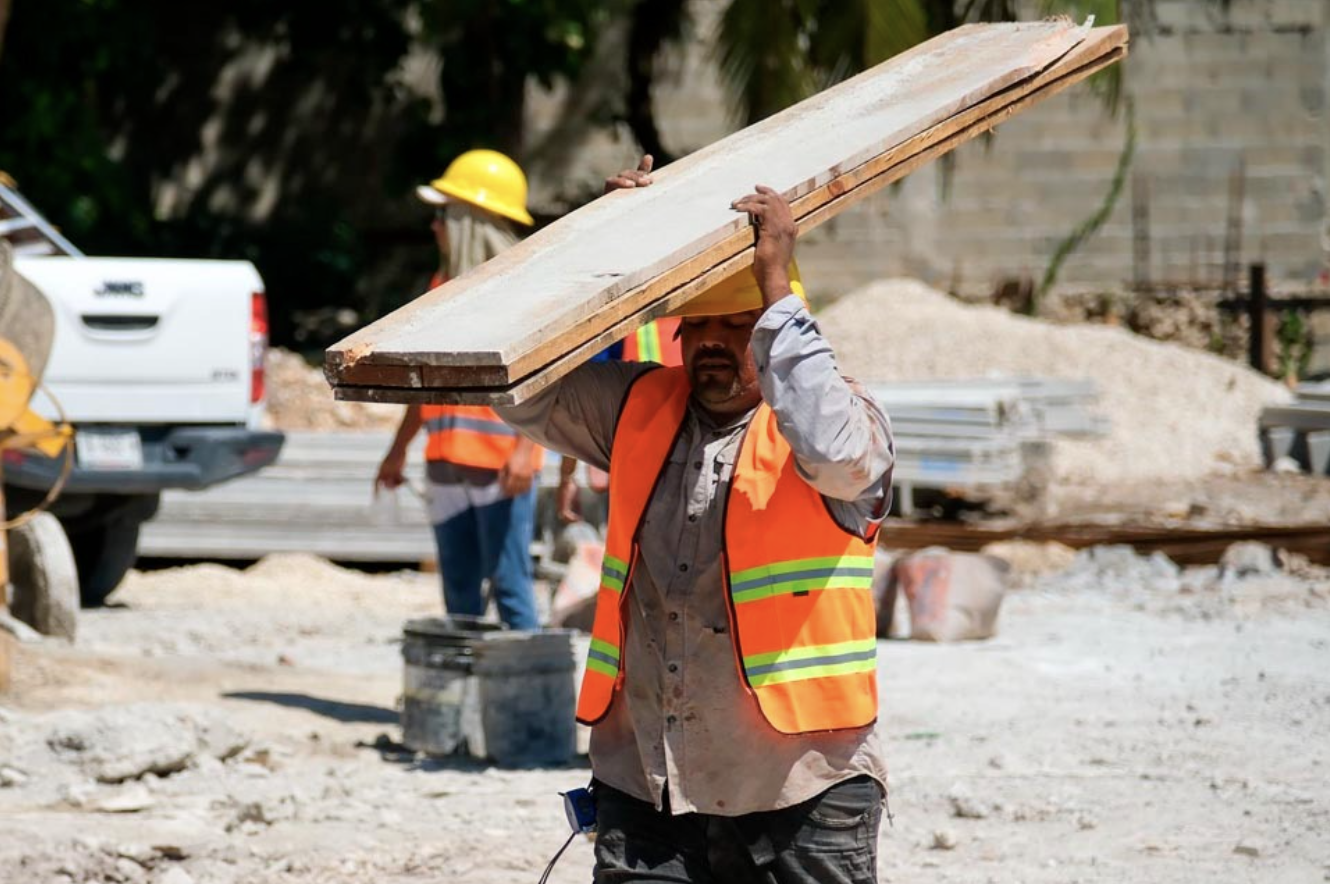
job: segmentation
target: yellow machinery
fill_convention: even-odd
[[[38,388],[52,342],[55,322],[51,308],[39,291],[12,269],[10,246],[0,239],[0,615],[7,615],[9,587],[7,531],[27,519],[27,514],[9,522],[5,514],[3,491],[3,473],[6,452],[21,449],[34,449],[49,457],[56,457],[68,445],[72,432],[67,425],[56,425],[30,410],[29,403]],[[0,623],[0,691],[9,686],[13,636]],[[48,503],[59,491],[58,485],[48,497]]]

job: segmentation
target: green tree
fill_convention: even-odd
[[[274,340],[291,341],[294,312],[353,305],[366,319],[417,293],[434,261],[423,216],[410,215],[409,189],[467,147],[496,146],[513,151],[520,143],[524,87],[530,78],[547,84],[578,71],[601,26],[620,6],[583,0],[300,0],[277,4],[256,0],[196,5],[168,0],[50,0],[14,5],[0,70],[0,164],[51,219],[90,253],[251,259],[261,269],[273,307]],[[404,81],[404,60],[431,52],[439,59],[443,113]],[[0,0],[0,24],[10,1]]]
[[[433,152],[442,161],[474,146],[489,146],[517,156],[521,152],[526,88],[531,79],[547,87],[557,80],[574,78],[590,56],[601,30],[626,10],[627,0],[424,0],[419,4],[423,41],[437,51],[443,62],[439,79],[446,116]]]

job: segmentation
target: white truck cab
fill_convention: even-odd
[[[14,269],[44,293],[55,313],[55,340],[45,374],[45,391],[33,399],[33,409],[47,417],[66,419],[75,426],[74,461],[62,493],[52,507],[69,537],[78,567],[82,602],[90,606],[102,603],[134,562],[140,523],[154,516],[163,489],[201,489],[257,470],[277,459],[284,436],[259,429],[265,402],[263,365],[267,346],[268,319],[262,279],[249,261],[230,261],[86,257],[60,235],[0,175],[0,233],[14,245]],[[5,495],[18,511],[38,502],[66,468],[63,460],[10,452],[5,464]]]

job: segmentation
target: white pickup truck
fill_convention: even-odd
[[[50,394],[34,397],[33,409],[50,418],[63,417],[75,426],[74,464],[62,493],[52,507],[74,550],[84,606],[100,605],[135,561],[140,523],[154,516],[163,489],[201,489],[262,468],[277,459],[284,436],[260,429],[265,397],[263,372],[268,325],[263,282],[250,262],[86,257],[53,228],[0,175],[0,233],[14,245],[14,268],[42,291],[55,310],[55,337],[44,380]],[[64,461],[9,451],[4,465],[5,495],[12,513],[38,503],[62,473]]]

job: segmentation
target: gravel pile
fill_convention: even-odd
[[[266,362],[267,406],[268,423],[276,430],[358,430],[395,429],[402,413],[402,406],[396,405],[336,401],[322,371],[311,366],[298,354],[279,348],[270,348]]]
[[[843,372],[864,381],[902,381],[1007,376],[1095,379],[1100,395],[1097,411],[1112,422],[1109,436],[1094,440],[1058,440],[1054,445],[1054,481],[1061,484],[1100,485],[1128,481],[1181,480],[1260,467],[1257,422],[1262,407],[1291,400],[1289,390],[1239,364],[1189,348],[1153,341],[1114,326],[1054,325],[986,306],[968,306],[915,280],[883,280],[844,297],[819,314],[820,326],[834,347]]]
[[[301,553],[281,553],[268,556],[244,570],[208,563],[145,572],[131,571],[114,596],[116,602],[138,608],[189,609],[205,604],[215,609],[234,607],[249,609],[289,606],[295,602],[309,603],[326,612],[335,609],[363,610],[367,606],[410,605],[420,595],[422,586],[437,587],[437,578],[408,571],[376,575],[341,567],[318,556]]]

